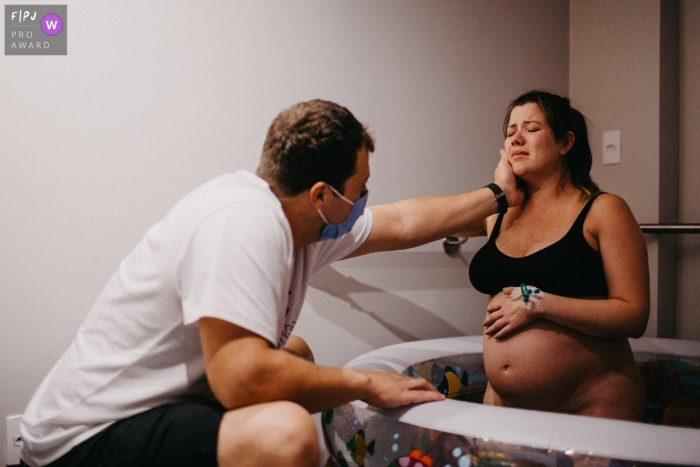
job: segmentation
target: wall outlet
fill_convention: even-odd
[[[7,433],[6,454],[6,466],[20,465],[20,453],[23,442],[20,430],[20,424],[22,420],[22,415],[14,415],[6,418]]]

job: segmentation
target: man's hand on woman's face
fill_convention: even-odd
[[[516,178],[510,165],[506,151],[502,148],[500,151],[500,160],[494,172],[494,182],[504,191],[509,207],[519,206],[525,199],[525,195],[521,189],[517,186]]]

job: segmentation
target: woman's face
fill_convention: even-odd
[[[534,103],[527,104],[513,108],[510,115],[505,142],[505,149],[516,176],[527,180],[561,174],[563,156],[571,145],[556,141],[544,113],[538,104]]]

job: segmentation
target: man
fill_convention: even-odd
[[[125,259],[98,298],[71,346],[39,387],[24,415],[22,460],[30,466],[263,466],[317,466],[318,446],[314,424],[308,414],[359,399],[383,409],[443,398],[426,380],[408,378],[388,372],[367,372],[317,366],[305,341],[291,334],[302,306],[310,275],[333,261],[374,252],[414,247],[464,229],[478,221],[521,200],[510,166],[502,159],[495,176],[506,197],[497,186],[460,195],[414,199],[365,209],[372,137],[347,109],[330,102],[316,100],[295,105],[279,114],[269,129],[256,175],[243,171],[218,177],[181,199]]]

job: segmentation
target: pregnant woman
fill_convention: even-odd
[[[488,234],[489,241],[475,256],[470,266],[470,279],[477,290],[490,295],[484,326],[484,364],[489,381],[484,400],[485,404],[630,420],[642,420],[644,394],[643,385],[627,337],[641,337],[646,327],[649,311],[649,283],[646,245],[640,229],[625,201],[616,195],[602,193],[590,177],[592,158],[584,115],[571,107],[568,99],[542,91],[531,91],[514,100],[509,107],[504,124],[505,153],[526,195],[525,203],[486,220],[469,234]]]

